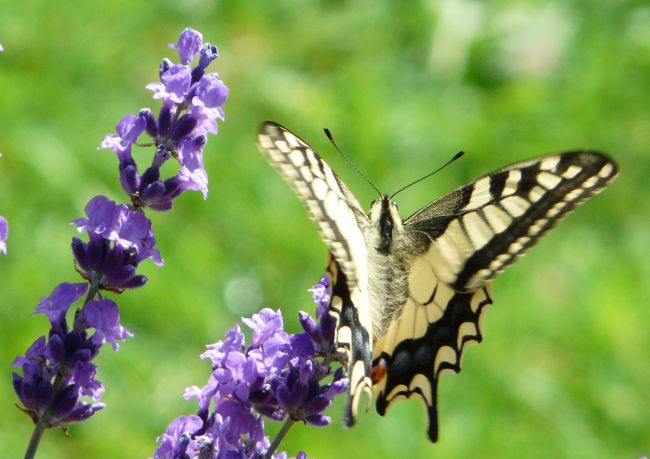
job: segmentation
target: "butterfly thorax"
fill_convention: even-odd
[[[397,209],[397,205],[385,196],[373,202],[369,215],[370,223],[367,229],[366,238],[366,243],[368,255],[368,291],[373,320],[373,341],[379,339],[383,334],[393,314],[405,301],[408,296],[407,278],[408,274],[408,259],[402,221]]]

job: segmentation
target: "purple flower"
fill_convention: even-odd
[[[218,51],[213,45],[203,44],[201,33],[187,27],[182,33],[177,43],[171,46],[178,50],[181,63],[175,64],[164,58],[159,73],[160,81],[148,84],[146,88],[152,91],[155,99],[160,99],[163,103],[156,120],[151,109],[141,109],[137,116],[130,114],[124,117],[116,127],[117,134],[106,135],[99,148],[113,150],[118,156],[121,185],[136,207],[147,207],[160,211],[170,210],[176,197],[188,190],[199,190],[206,199],[208,188],[208,177],[203,164],[203,149],[207,141],[206,134],[217,134],[217,119],[224,120],[223,106],[228,98],[228,89],[215,73],[204,73],[208,65],[218,57]],[[155,148],[154,158],[151,165],[141,175],[132,154],[132,145]],[[176,176],[161,179],[160,169],[164,163],[171,159],[178,161],[180,166]],[[138,140],[144,132],[151,138],[152,143],[138,144]],[[199,54],[198,64],[192,68],[192,61]]]
[[[237,351],[230,351],[222,362],[223,366],[214,370],[214,377],[220,384],[220,391],[223,396],[234,396],[244,402],[248,400],[249,390],[249,385],[256,382],[258,376],[257,371],[256,361]]]
[[[336,372],[334,380],[332,384],[321,386],[319,382],[323,377],[323,373],[327,374],[318,364],[310,360],[292,359],[286,376],[276,383],[274,389],[277,400],[284,410],[295,420],[302,420],[307,424],[318,426],[324,426],[330,424],[330,418],[322,413],[331,403],[333,397],[345,391],[348,386],[342,371]]]
[[[316,349],[316,353],[323,356],[327,359],[334,360],[339,358],[334,341],[337,322],[336,318],[329,313],[329,305],[331,297],[331,293],[329,277],[325,274],[317,284],[309,290],[313,293],[314,302],[317,304],[317,311],[318,323],[306,313],[301,311],[299,315],[300,322],[303,329],[310,337],[314,344]]]
[[[155,239],[151,227],[151,223],[142,212],[130,209],[127,205],[119,205],[103,196],[96,196],[90,200],[85,209],[88,217],[76,219],[72,223],[77,226],[79,232],[86,230],[91,235],[98,235],[105,239],[112,241],[118,246],[124,249],[132,249],[137,263],[151,257],[157,265],[162,265],[163,262],[158,251],[154,249]]]
[[[38,426],[26,454],[32,458],[43,428],[60,427],[87,419],[105,406],[100,400],[105,388],[97,378],[97,367],[93,360],[106,342],[117,352],[120,342],[134,335],[120,323],[120,310],[115,302],[103,296],[106,290],[119,293],[145,284],[148,278],[135,272],[142,261],[150,258],[159,266],[163,264],[150,221],[143,209],[170,210],[175,198],[187,190],[199,190],[207,197],[208,179],[204,166],[203,151],[209,133],[217,133],[216,119],[224,119],[223,107],[229,90],[216,75],[204,73],[210,63],[219,56],[216,47],[203,43],[201,34],[188,28],[181,35],[175,47],[181,58],[180,65],[164,59],[158,73],[160,81],[147,86],[162,103],[157,115],[147,107],[123,117],[115,127],[116,133],[103,137],[100,148],[112,150],[117,156],[120,184],[129,196],[130,204],[118,204],[102,195],[92,198],[85,207],[86,216],[72,222],[80,233],[87,233],[87,243],[76,237],[71,244],[78,272],[88,282],[78,284],[60,283],[48,297],[41,299],[35,310],[47,316],[51,325],[49,332],[32,343],[26,352],[14,360],[13,386],[24,410]],[[206,457],[216,450],[221,458],[249,456],[251,452],[264,451],[271,445],[263,433],[263,423],[248,401],[251,389],[265,377],[257,370],[265,368],[256,355],[248,353],[243,336],[238,328],[205,354],[213,361],[213,371],[206,386],[187,388],[186,397],[196,397],[199,403],[199,415],[178,419],[159,440],[159,457]],[[151,162],[139,169],[133,147],[154,149]],[[161,177],[161,170],[168,160],[178,161],[178,172],[170,177]],[[0,216],[0,252],[6,253],[7,220]],[[68,309],[85,294],[85,302],[71,315]],[[218,404],[220,412],[209,412]]]
[[[203,157],[203,147],[205,143],[205,137],[201,135],[194,138],[188,139],[184,139],[179,146],[179,160],[181,164],[181,168],[176,178],[176,183],[181,191],[190,190],[197,190],[203,193],[204,199],[207,198],[208,188],[208,177],[204,168]]]
[[[75,364],[73,372],[73,378],[80,388],[81,395],[85,395],[90,396],[93,401],[98,402],[105,389],[99,381],[95,379],[97,368],[94,364],[77,361]]]
[[[154,99],[159,99],[161,98],[176,104],[179,104],[183,102],[191,84],[191,70],[185,65],[173,65],[161,74],[161,83],[156,82],[148,85],[146,87],[154,92]]]
[[[202,419],[194,415],[188,416],[181,416],[170,423],[165,432],[155,440],[160,445],[156,451],[155,458],[166,458],[164,459],[182,458],[186,452],[191,440],[192,435],[200,429],[203,425]]]
[[[109,240],[96,236],[91,236],[89,242],[85,243],[77,238],[73,238],[72,247],[78,269],[82,277],[98,288],[113,291],[120,292],[126,289],[136,288],[145,284],[147,280],[146,276],[136,274],[137,263],[132,251],[116,246],[112,246]]]
[[[25,356],[19,356],[13,361],[13,366],[22,370],[23,375],[13,372],[13,383],[15,391],[23,405],[22,410],[31,417],[35,423],[44,420],[47,427],[61,426],[86,419],[105,406],[101,403],[97,403],[104,389],[100,382],[95,379],[95,366],[87,362],[95,355],[97,350],[85,340],[83,332],[75,331],[68,333],[59,331],[63,336],[54,333],[46,345],[44,336],[38,339],[30,347]],[[82,401],[81,396],[91,396],[93,403]]]
[[[88,218],[80,218],[71,222],[77,226],[79,232],[86,230],[89,234],[108,235],[113,229],[119,216],[119,206],[114,202],[105,197],[100,195],[93,198],[85,205],[85,210]]]
[[[159,252],[155,247],[155,239],[150,222],[144,214],[125,205],[119,205],[103,196],[95,196],[85,207],[88,218],[80,218],[72,222],[81,231],[87,231],[90,240],[86,243],[77,238],[73,238],[72,247],[80,274],[93,285],[98,288],[120,292],[124,289],[140,287],[146,283],[146,276],[136,274],[137,265],[144,260],[150,258],[158,265],[164,264]]]
[[[6,254],[7,250],[6,243],[7,238],[8,240],[8,222],[5,217],[1,216],[0,217],[0,252]]]
[[[334,348],[333,343],[326,343],[322,322],[330,318],[326,306],[318,323],[304,312],[299,315],[305,332],[290,334],[283,330],[282,312],[265,309],[249,318],[241,319],[252,331],[252,340],[247,346],[245,337],[238,325],[228,331],[224,340],[208,346],[200,358],[211,359],[212,372],[205,387],[190,386],[185,390],[185,399],[196,398],[200,407],[194,420],[203,420],[201,427],[197,422],[192,429],[178,428],[182,420],[173,421],[163,435],[159,438],[155,458],[179,457],[196,458],[202,451],[211,453],[210,457],[248,459],[259,458],[268,455],[271,442],[264,432],[264,417],[281,422],[291,417],[291,422],[299,420],[309,425],[322,426],[329,424],[330,418],[324,414],[335,396],[347,390],[347,382],[342,366],[335,370],[330,365],[337,361],[319,350]],[[319,289],[315,302],[330,301]],[[278,453],[271,457],[286,459],[287,453]],[[328,284],[323,279],[317,288],[326,288]],[[306,453],[300,452],[296,458],[306,459]]]
[[[197,118],[197,133],[211,133],[216,134],[218,130],[216,119],[225,120],[225,114],[222,108],[228,96],[228,87],[220,80],[216,74],[209,74],[203,76],[197,85],[194,97],[192,99],[192,114]]]

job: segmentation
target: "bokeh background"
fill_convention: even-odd
[[[83,214],[84,203],[99,193],[123,202],[114,153],[95,149],[123,115],[156,105],[143,85],[156,79],[160,59],[177,55],[167,47],[187,25],[200,30],[221,52],[215,67],[231,90],[219,136],[211,138],[205,153],[211,192],[207,202],[197,193],[184,195],[169,213],[151,214],[165,266],[142,265],[150,283],[118,298],[123,323],[136,334],[116,353],[106,348],[98,359],[107,408],[88,422],[45,434],[38,455],[43,458],[147,457],[155,451],[154,441],[173,417],[194,412],[195,404],[181,400],[185,386],[205,384],[210,366],[197,358],[206,344],[216,342],[239,318],[266,306],[283,309],[287,330],[298,331],[297,311],[314,309],[307,290],[323,273],[326,250],[296,197],[255,148],[255,134],[261,120],[272,119],[287,125],[306,139],[336,168],[363,202],[370,202],[375,193],[342,162],[321,131],[328,126],[345,152],[383,190],[390,192],[435,168],[461,149],[468,153],[464,159],[398,197],[405,216],[460,184],[511,162],[554,151],[588,147],[608,152],[619,162],[623,174],[611,187],[581,208],[494,283],[495,306],[484,318],[484,342],[467,350],[462,373],[443,377],[440,386],[440,443],[426,442],[424,417],[419,401],[401,402],[383,419],[372,410],[350,431],[342,427],[342,399],[331,408],[332,425],[326,428],[295,426],[282,445],[292,455],[303,449],[312,457],[581,458],[634,458],[650,452],[650,8],[646,2],[617,0],[585,1],[315,1],[233,2],[206,0],[131,2],[0,1],[0,134],[0,213],[10,220],[9,254],[0,261],[0,457],[21,457],[32,431],[31,421],[14,406],[10,362],[48,328],[46,317],[31,315],[37,302],[62,281],[77,281],[68,244],[75,230],[67,223]]]

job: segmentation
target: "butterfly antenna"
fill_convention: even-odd
[[[324,132],[330,141],[334,146],[338,152],[353,170],[367,182],[378,194],[380,198],[384,195],[381,192],[369,179],[366,175],[362,173],[342,151],[335,141],[329,129],[324,127]]]
[[[414,185],[422,181],[440,171],[455,161],[462,157],[465,153],[461,151],[457,153],[449,160],[443,165],[437,169],[430,173],[408,184],[397,191],[391,195],[389,199],[393,199],[397,194]]]

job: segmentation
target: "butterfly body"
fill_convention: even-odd
[[[606,186],[617,174],[616,164],[602,153],[585,151],[549,155],[503,168],[458,188],[404,219],[399,215],[396,204],[387,195],[375,200],[366,214],[354,196],[329,166],[303,141],[280,125],[268,121],[262,125],[258,139],[260,149],[294,188],[317,226],[330,251],[328,272],[331,279],[332,297],[329,311],[338,321],[335,345],[348,359],[349,394],[346,410],[346,425],[354,423],[361,394],[377,396],[376,409],[382,416],[396,400],[418,396],[425,403],[429,419],[428,436],[432,442],[438,437],[437,386],[440,375],[446,371],[459,372],[462,353],[468,343],[481,341],[481,316],[492,302],[491,283],[494,277],[523,254],[568,212]]]

